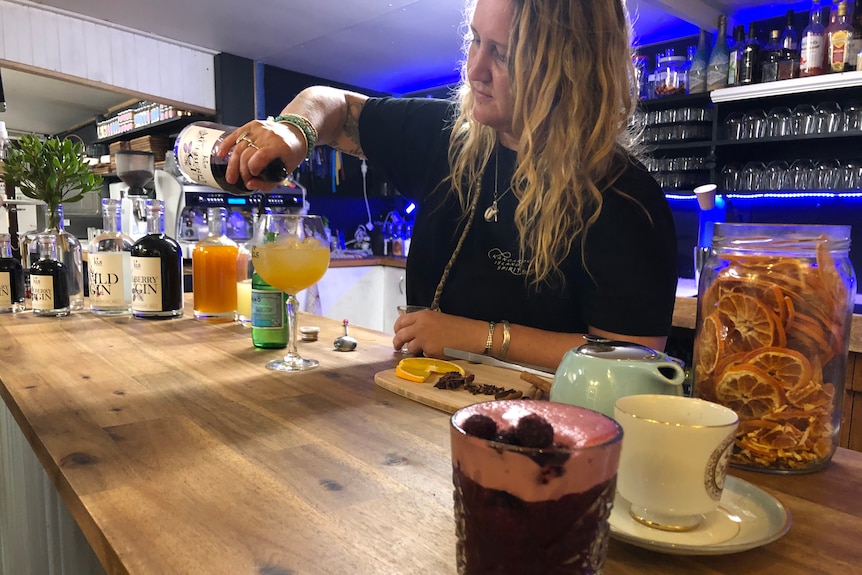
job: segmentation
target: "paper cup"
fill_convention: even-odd
[[[701,210],[712,210],[715,206],[715,198],[717,186],[714,184],[706,184],[695,188],[694,191],[699,206]]]

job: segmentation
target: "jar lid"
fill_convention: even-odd
[[[579,354],[603,359],[637,361],[648,361],[658,358],[658,353],[654,350],[648,347],[629,342],[619,341],[612,340],[589,334],[585,334],[586,343],[578,347],[575,352]]]
[[[668,56],[662,58],[658,61],[660,65],[671,63],[682,63],[686,61],[686,57],[682,56]]]

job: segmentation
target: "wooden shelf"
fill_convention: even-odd
[[[188,124],[197,121],[208,120],[212,119],[205,116],[199,115],[187,115],[185,116],[179,116],[153,123],[97,140],[94,143],[100,144],[132,139],[141,136],[153,134],[162,134],[169,133],[173,130],[178,131]]]

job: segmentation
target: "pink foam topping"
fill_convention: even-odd
[[[526,501],[554,500],[571,493],[580,493],[612,478],[616,473],[621,445],[621,430],[613,420],[593,411],[565,404],[546,401],[515,401],[486,402],[461,409],[452,417],[452,450],[453,464],[474,481],[487,488],[506,491]],[[554,440],[557,448],[572,449],[569,459],[563,465],[565,472],[561,477],[545,482],[540,481],[542,468],[532,459],[514,451],[495,449],[490,442],[464,434],[459,426],[474,413],[484,415],[496,421],[498,429],[514,427],[522,417],[531,413],[539,414],[554,427]]]
[[[496,421],[498,428],[514,427],[523,416],[533,413],[540,415],[555,428],[555,443],[568,447],[584,447],[603,444],[615,438],[618,433],[618,428],[614,421],[596,412],[571,406],[566,404],[544,401],[516,401],[506,402],[496,401],[481,403],[466,407],[458,412],[454,422],[459,426],[473,414],[482,414]]]

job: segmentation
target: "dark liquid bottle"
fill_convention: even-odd
[[[195,122],[185,127],[176,138],[174,150],[178,165],[184,176],[198,183],[239,195],[247,195],[255,191],[249,190],[241,179],[233,184],[227,182],[225,176],[231,152],[224,158],[218,157],[215,153],[225,136],[235,130],[235,127],[209,122]],[[257,177],[270,182],[282,182],[289,176],[282,160],[276,159],[269,163]]]
[[[60,317],[69,315],[71,308],[66,266],[57,259],[57,251],[56,236],[52,234],[39,234],[36,241],[39,247],[40,258],[31,264],[30,270],[32,307],[34,315],[41,316],[53,316]]]
[[[778,73],[782,50],[780,42],[781,30],[771,30],[769,42],[761,54],[761,82],[767,82],[777,81],[779,77]]]
[[[288,341],[288,322],[286,316],[286,295],[267,283],[255,272],[252,277],[251,311],[252,341],[255,346],[261,348],[286,348]]]
[[[728,79],[728,86],[736,86],[739,82],[739,63],[742,51],[745,41],[745,30],[743,25],[739,25],[734,28],[734,44],[729,56]]]
[[[132,288],[132,312],[134,317],[144,319],[168,319],[183,316],[183,288],[182,249],[176,241],[164,233],[164,208],[162,200],[147,200],[147,226],[148,234],[138,240],[131,248]]]
[[[758,82],[760,78],[760,72],[759,59],[760,47],[756,38],[756,30],[753,24],[749,27],[747,39],[741,53],[738,72],[739,76],[739,85],[749,85]]]
[[[25,292],[24,272],[22,264],[12,257],[11,242],[11,235],[3,233],[0,237],[0,313],[16,313],[25,310]]]

